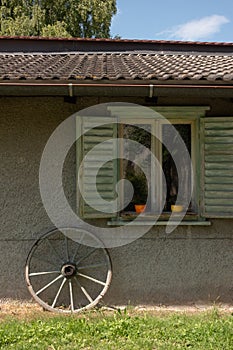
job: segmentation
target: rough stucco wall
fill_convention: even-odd
[[[111,288],[116,303],[129,302],[132,304],[189,303],[201,301],[204,302],[210,302],[219,301],[232,303],[233,288],[232,275],[232,237],[233,229],[229,230],[229,226],[232,225],[230,221],[215,221],[211,228],[201,227],[181,227],[168,237],[164,233],[164,228],[155,228],[149,233],[142,238],[127,246],[118,248],[111,252],[113,263],[115,279],[113,281]]]
[[[165,239],[164,232],[164,227],[155,227],[146,235],[140,239],[128,245],[110,250],[111,257],[113,262],[113,280],[109,291],[104,300],[108,303],[116,304],[137,303],[143,304],[176,303],[202,301],[214,301],[218,299],[223,302],[233,302],[232,261],[233,224],[231,220],[213,220],[212,227],[181,227]],[[41,231],[51,226],[40,199],[38,180],[38,173],[40,158],[44,147],[49,136],[59,123],[78,109],[82,109],[89,104],[108,101],[95,99],[83,99],[76,105],[64,103],[63,98],[29,98],[0,98],[0,144],[1,154],[0,197],[0,218],[1,222],[0,231],[0,297],[29,298],[24,279],[24,267],[27,254],[35,239]],[[66,187],[72,205],[75,199],[75,163],[72,157],[66,179]]]
[[[39,190],[39,185],[38,176],[40,160],[44,147],[50,135],[59,123],[77,110],[77,106],[63,102],[63,98],[29,98],[24,99],[20,98],[0,98],[0,144],[1,156],[0,203],[0,220],[1,224],[0,229],[0,261],[2,268],[0,274],[0,297],[23,297],[27,296],[24,280],[24,266],[26,257],[31,245],[40,231],[51,226],[51,224],[42,205]],[[74,182],[75,174],[71,173],[70,181]]]

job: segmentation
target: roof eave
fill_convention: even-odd
[[[183,96],[181,97],[190,96],[202,97],[204,96],[214,98],[218,97],[233,98],[233,86],[232,82],[224,82],[182,81],[132,81],[128,80],[120,81],[94,81],[90,80],[76,81],[72,80],[60,81],[40,81],[0,81],[0,95],[5,96],[99,96],[118,97],[127,96],[131,97],[136,96],[146,97],[163,96]]]

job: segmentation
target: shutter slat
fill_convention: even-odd
[[[218,164],[224,163],[229,164],[227,163],[232,163],[233,161],[233,155],[229,154],[223,155],[225,154],[219,154],[221,155],[216,154],[210,155],[206,154],[205,156],[205,160],[207,163],[208,164],[212,162],[218,162]]]
[[[203,216],[208,217],[213,217],[226,218],[233,217],[233,117],[213,117],[209,118],[202,118],[201,122],[203,137],[203,155],[202,153],[203,161],[203,187]]]
[[[105,157],[105,159],[102,157],[101,159],[101,155],[97,152],[93,151],[92,155],[88,156],[88,162],[93,161],[94,163],[96,159],[96,163],[100,163],[100,161],[103,165],[106,161],[107,164],[108,159],[109,158]],[[109,149],[107,150],[103,150],[106,156],[107,156],[111,156],[112,154],[112,153]],[[85,153],[89,152],[91,149],[87,150],[84,150]],[[98,155],[98,158],[97,157]],[[98,161],[97,160],[98,159]]]
[[[85,137],[86,143],[88,146],[89,144],[92,145],[94,144],[95,145],[99,143],[100,137],[102,142],[105,141],[105,145],[110,144],[112,144],[112,140],[108,138],[111,138],[112,137],[112,133],[108,135],[91,135],[87,134]],[[103,131],[102,132],[103,134]]]
[[[205,135],[209,137],[210,135],[210,137],[217,136],[215,137],[224,136],[222,137],[227,136],[231,136],[233,131],[233,129],[227,128],[229,129],[218,130],[220,129],[214,130],[213,129],[207,130],[205,131]]]
[[[205,176],[213,178],[213,173],[215,177],[222,177],[220,178],[228,177],[232,177],[233,175],[233,171],[231,169],[224,167],[223,166],[221,170],[214,169],[206,170],[205,171]]]
[[[224,183],[226,184],[221,183],[219,184],[213,183],[211,184],[205,183],[205,187],[206,193],[208,192],[215,191],[231,191],[231,189],[229,190],[229,184]]]
[[[94,183],[101,184],[113,184],[113,180],[112,177],[107,177],[107,176],[102,179],[101,180],[98,176],[96,180],[95,181],[95,177],[93,180],[93,175],[92,177],[90,172],[90,176],[86,175],[84,179],[84,184],[88,185],[89,184],[96,184]],[[85,190],[86,192],[86,189]]]
[[[206,136],[205,140],[206,144],[210,144],[214,145],[219,144],[231,144],[233,143],[232,140],[232,135],[230,136],[219,136],[219,134],[217,138],[217,136]]]
[[[222,144],[205,144],[205,150],[211,154],[211,153],[216,152],[217,154],[221,153],[226,154],[233,154],[233,139],[231,144],[222,143],[224,144]]]
[[[210,206],[206,205],[206,211],[210,213],[211,211],[211,215],[207,216],[210,217],[215,217],[216,214],[216,217],[223,217],[223,218],[227,216],[228,218],[230,213],[232,216],[233,214],[233,210],[232,206],[222,206],[224,205],[216,206]]]
[[[216,199],[216,197],[222,198],[223,199],[227,199],[231,200],[233,197],[233,192],[231,191],[219,191],[221,190],[211,191],[210,190],[206,192],[206,196],[205,197],[206,199],[210,199],[211,198]]]
[[[100,162],[96,162],[96,164],[92,164],[91,162],[87,162],[89,163],[85,164],[85,169],[100,169],[100,171],[105,171],[109,169],[113,170],[112,169],[112,163],[105,163],[104,166],[100,166],[103,164]]]
[[[112,185],[113,187],[112,183],[106,183],[102,184],[98,184],[98,189],[101,193],[101,194],[106,192],[110,193],[110,196],[112,196],[111,192],[112,190]],[[95,188],[93,183],[91,184],[92,183],[88,184],[88,188],[86,189],[86,193],[91,192],[93,192]]]
[[[212,176],[206,177],[205,175],[205,184],[217,184],[221,185],[224,184],[228,184],[228,188],[230,184],[233,184],[233,177],[216,177]],[[213,172],[214,174],[214,171]]]
[[[231,198],[221,198],[221,197],[217,199],[217,204],[223,206],[227,206],[225,207],[231,206],[232,208],[232,212],[233,210],[233,200],[232,196]],[[212,206],[216,206],[216,197],[214,198],[207,198],[207,196],[205,201],[207,206],[211,205]]]
[[[205,166],[205,169],[210,170],[221,170],[223,169],[223,165],[225,165],[221,162],[217,163],[218,162],[207,162]],[[227,165],[227,169],[232,169],[233,171],[233,164],[232,162],[228,162]]]
[[[211,120],[207,121],[205,128],[207,130],[228,130],[232,129],[233,131],[233,121],[224,121],[224,124],[220,124],[223,122],[222,117],[218,118],[220,117],[213,118],[212,116]],[[226,119],[225,117],[224,119]],[[213,120],[214,119],[216,120]]]
[[[103,138],[107,138],[107,137],[112,135],[112,129],[110,128],[96,129],[98,128],[92,129],[90,129],[86,128],[85,133],[86,133],[85,136],[86,138],[91,139],[92,136],[95,137],[101,136]]]

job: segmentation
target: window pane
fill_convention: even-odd
[[[170,212],[171,210],[171,205],[176,203],[177,196],[179,189],[179,182],[177,170],[175,163],[172,156],[164,145],[162,147],[162,163],[163,171],[165,176],[167,189],[166,200],[164,210]],[[182,138],[191,157],[191,124],[172,124],[179,133]],[[170,139],[170,145],[174,145],[171,148],[175,150],[177,146],[176,141],[176,137],[174,137],[174,133],[171,132],[171,124],[164,124],[162,127],[162,133],[163,139]],[[180,154],[181,168],[180,172],[184,172],[187,175],[191,173],[190,163],[186,165],[187,161],[182,157],[182,154]],[[192,182],[191,176],[186,176],[187,180],[186,182],[182,184],[185,188],[184,195],[190,193],[191,189],[191,180]],[[191,210],[191,203],[189,208]]]
[[[140,124],[132,125],[123,124],[123,138],[127,140],[129,139],[137,142],[144,146],[144,147],[137,146],[132,148],[127,141],[123,151],[122,172],[121,177],[126,179],[130,181],[133,186],[134,190],[134,194],[132,199],[125,207],[124,211],[135,212],[135,205],[140,204],[145,204],[147,201],[148,191],[150,194],[151,182],[151,157],[148,150],[151,150],[151,125],[147,124],[139,125]],[[128,190],[124,189],[124,204],[127,200],[127,191]],[[146,170],[147,179],[145,175],[142,169]],[[146,211],[151,210],[147,205]],[[134,159],[137,163],[135,165]],[[131,158],[129,160],[125,158]]]

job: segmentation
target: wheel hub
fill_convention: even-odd
[[[76,274],[77,270],[75,265],[71,263],[66,263],[62,266],[61,271],[62,275],[67,278],[70,278]]]

